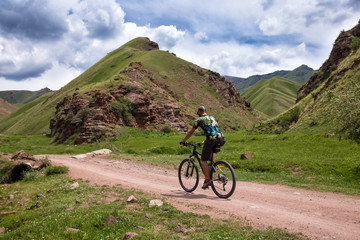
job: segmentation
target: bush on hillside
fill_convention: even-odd
[[[360,37],[358,37],[352,36],[351,41],[352,39],[350,47],[352,51],[357,51],[359,49],[360,45]]]
[[[125,123],[128,123],[130,121],[132,108],[131,107],[131,103],[129,99],[120,97],[119,96],[118,101],[111,102],[111,109],[115,116],[116,116],[123,119]]]
[[[296,123],[298,120],[301,112],[299,107],[296,107],[290,110],[282,116],[279,120],[279,125],[283,128],[288,129],[292,123]]]

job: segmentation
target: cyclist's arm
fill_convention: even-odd
[[[194,128],[190,129],[189,131],[183,140],[183,142],[185,142],[192,136],[196,129]]]

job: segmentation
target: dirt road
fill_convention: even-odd
[[[111,185],[120,184],[124,187],[135,188],[147,192],[153,193],[165,199],[169,203],[183,211],[189,211],[208,215],[219,218],[226,218],[232,215],[248,220],[254,227],[265,227],[270,226],[285,229],[290,232],[296,233],[300,232],[313,239],[333,239],[360,240],[360,197],[355,197],[330,193],[322,193],[277,185],[269,185],[245,182],[238,182],[236,190],[230,199],[220,199],[210,190],[203,190],[199,187],[192,193],[187,193],[179,186],[176,170],[168,170],[142,163],[126,161],[104,159],[99,157],[90,157],[82,159],[75,159],[70,156],[49,155],[49,159],[56,165],[65,165],[69,167],[70,177],[88,180],[92,183]]]

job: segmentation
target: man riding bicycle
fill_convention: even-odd
[[[207,161],[215,161],[215,151],[214,153],[216,147],[224,145],[225,141],[223,137],[225,136],[220,132],[218,124],[214,117],[208,115],[204,106],[198,108],[197,114],[199,117],[194,124],[191,130],[187,134],[183,140],[180,144],[184,144],[193,134],[198,127],[202,128],[206,136],[206,140],[202,143],[204,144],[201,157],[202,163],[201,162],[203,172],[205,177],[204,183],[202,187],[203,189],[207,189],[211,183],[210,174],[210,170]]]

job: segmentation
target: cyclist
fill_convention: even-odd
[[[183,145],[193,134],[198,127],[202,128],[206,136],[206,140],[202,143],[204,144],[201,157],[202,163],[202,168],[205,178],[204,183],[202,187],[203,189],[207,189],[211,183],[210,174],[210,169],[206,161],[215,160],[215,155],[214,151],[216,147],[224,145],[225,141],[224,139],[224,135],[220,132],[218,124],[214,117],[208,115],[204,106],[200,106],[198,109],[197,114],[200,117],[196,121],[193,126],[182,141],[179,143]]]

